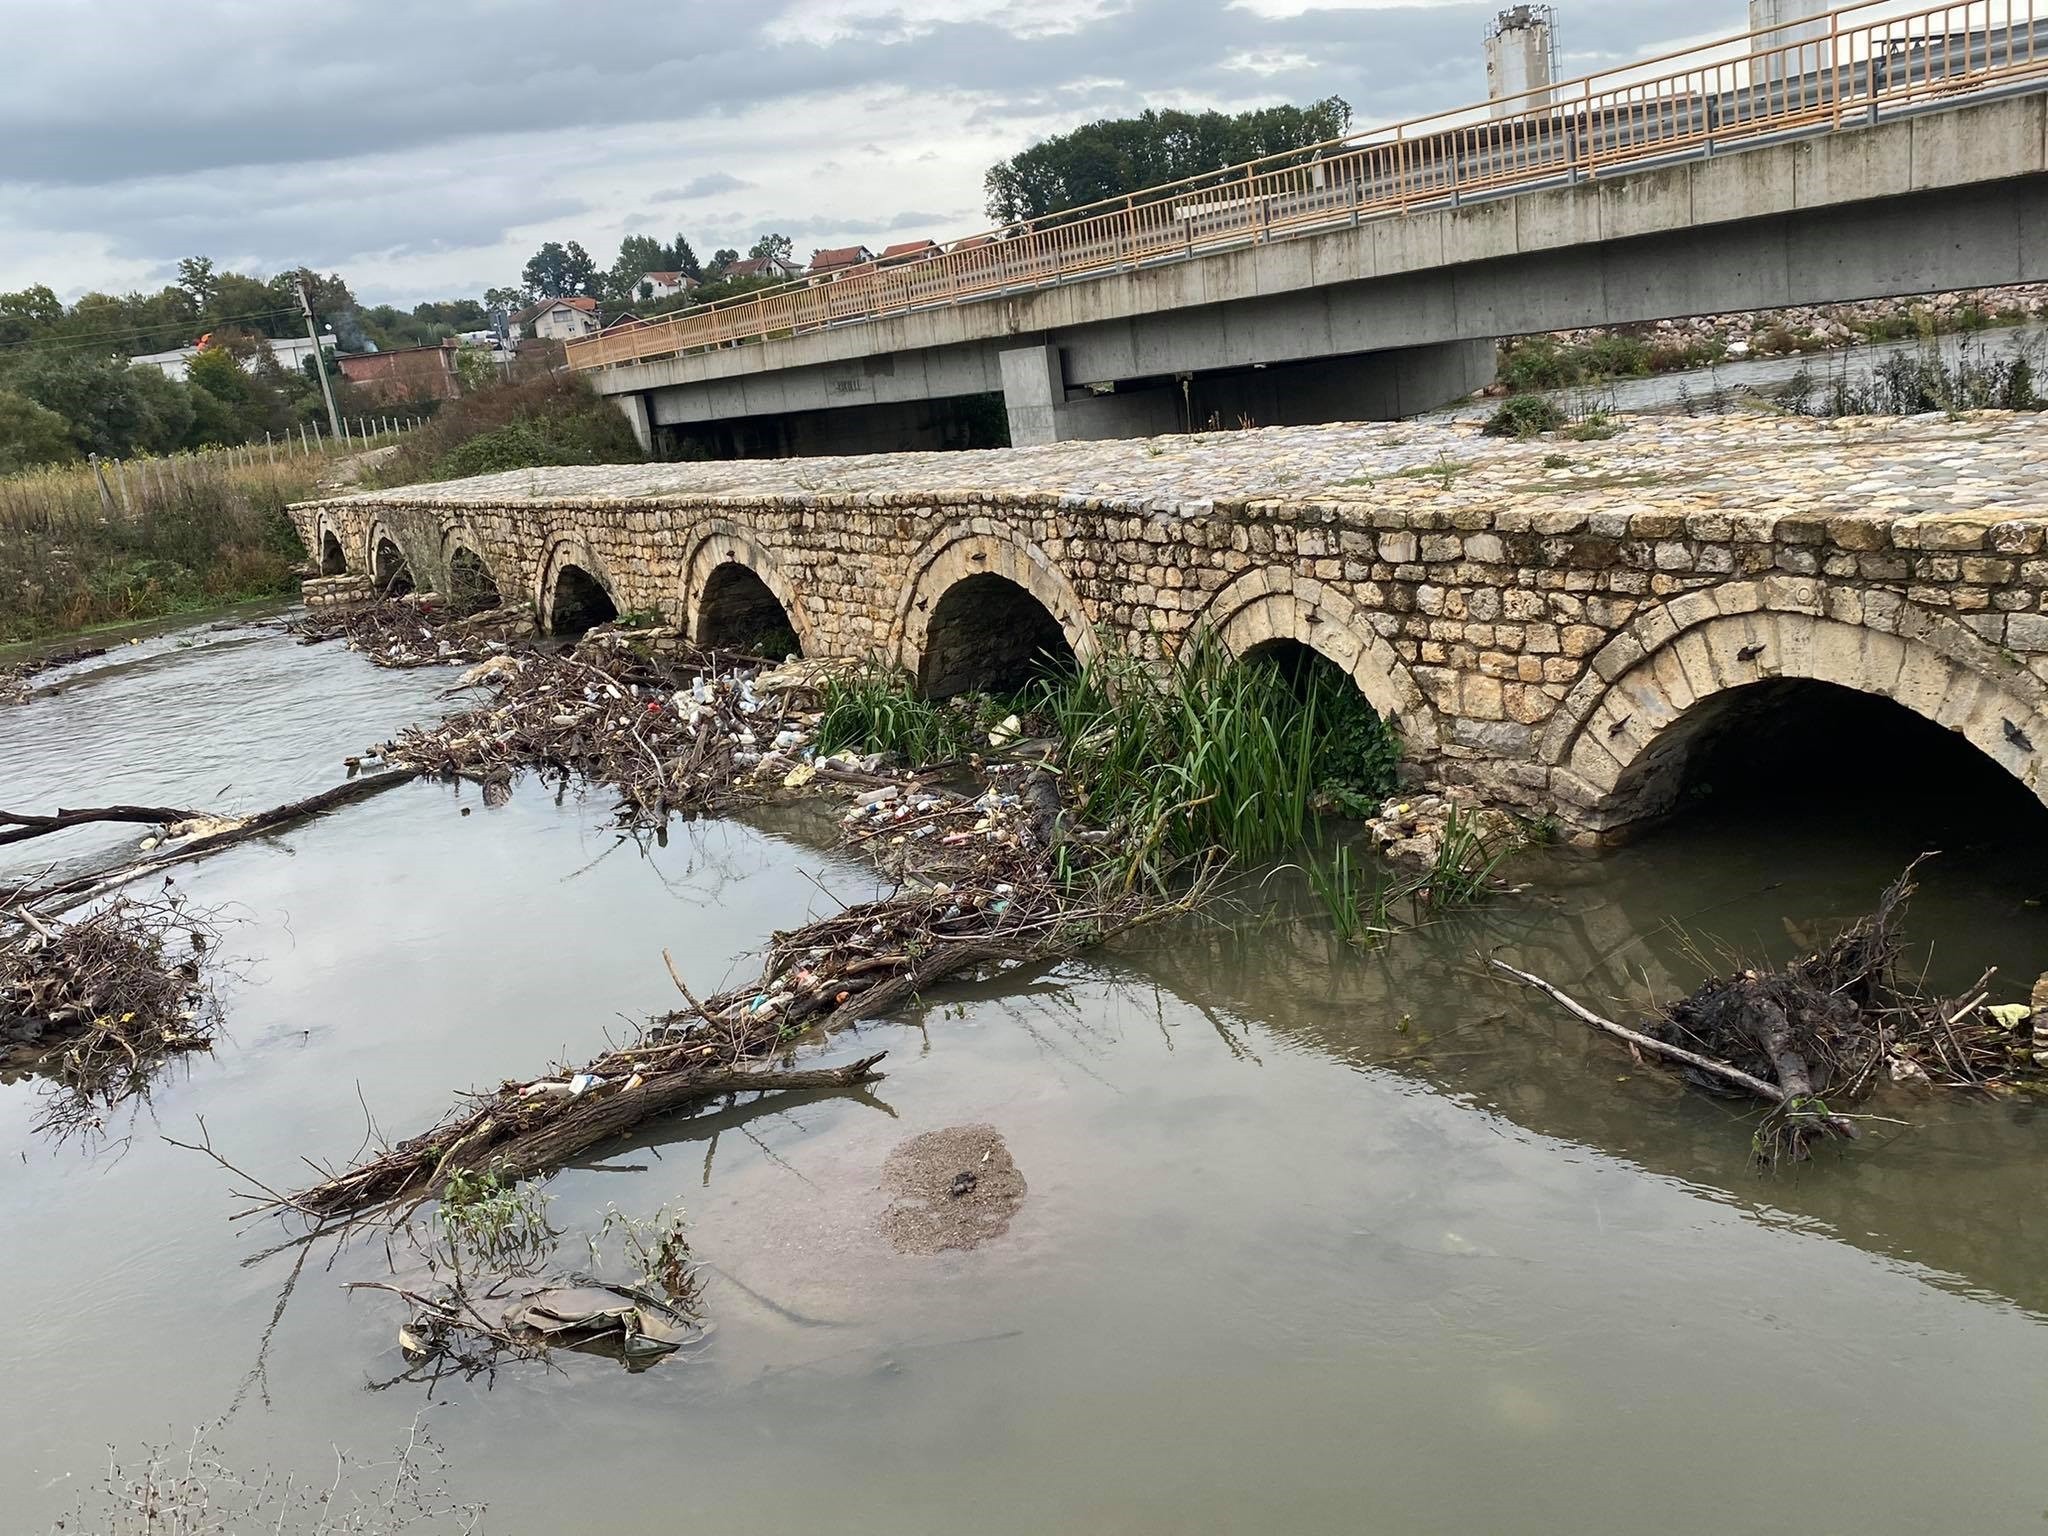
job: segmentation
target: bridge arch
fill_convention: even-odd
[[[615,584],[610,574],[581,537],[574,534],[555,537],[540,567],[534,598],[537,623],[544,634],[576,634],[619,615]]]
[[[898,662],[918,681],[920,693],[941,697],[1015,674],[1040,651],[1064,648],[1079,663],[1099,653],[1100,647],[1085,603],[1050,557],[1035,544],[983,517],[935,535],[914,559],[893,629]]]
[[[1440,741],[1438,719],[1399,657],[1372,626],[1370,613],[1336,585],[1302,581],[1293,567],[1275,565],[1245,571],[1219,590],[1197,617],[1194,627],[1211,633],[1232,657],[1242,659],[1277,642],[1296,642],[1332,661],[1350,677],[1380,717],[1400,732],[1405,754],[1427,756],[1434,752]]]
[[[380,517],[371,522],[365,542],[364,570],[368,573],[375,589],[382,595],[401,596],[413,591],[418,583],[411,554],[395,526]]]
[[[348,568],[345,546],[329,514],[323,512],[317,519],[314,552],[320,575],[324,577],[344,574]]]
[[[687,634],[694,645],[709,648],[747,649],[780,620],[795,637],[799,654],[814,654],[814,633],[810,613],[780,566],[745,528],[721,518],[709,522],[686,562],[677,605]]]
[[[483,611],[501,606],[503,602],[501,583],[482,552],[480,542],[467,524],[456,522],[445,526],[442,537],[441,566],[446,576],[447,590],[441,595],[451,607],[463,611]]]
[[[1586,674],[1560,707],[1539,744],[1539,758],[1551,767],[1553,794],[1580,807],[1597,831],[1657,818],[1676,803],[1696,754],[1759,721],[1766,708],[1813,703],[1832,693],[1886,701],[1965,740],[2047,806],[2048,780],[2039,752],[2048,750],[2048,684],[1956,620],[1884,593],[1863,593],[1775,579],[1686,594],[1637,618],[1595,655]],[[1793,695],[1791,685],[1824,685]]]

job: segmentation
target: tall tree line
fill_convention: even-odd
[[[1332,96],[1305,106],[1279,105],[1236,113],[1147,110],[1134,117],[1100,120],[1043,140],[991,167],[984,178],[987,216],[1001,224],[1036,218],[1341,137],[1350,129],[1351,111],[1344,99]]]

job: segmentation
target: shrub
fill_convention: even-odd
[[[1561,435],[1575,441],[1596,441],[1609,439],[1621,433],[1621,426],[1605,411],[1596,410],[1561,431]]]
[[[1582,373],[1578,355],[1567,352],[1548,336],[1533,336],[1513,341],[1503,348],[1498,371],[1499,380],[1515,393],[1562,388],[1581,381]]]
[[[547,465],[623,463],[641,462],[645,456],[623,414],[575,375],[550,375],[484,389],[447,406],[366,478],[366,483],[386,487]]]
[[[1489,436],[1525,439],[1557,428],[1564,424],[1564,413],[1545,397],[1535,394],[1521,394],[1507,398],[1485,424],[1483,430]]]
[[[1624,333],[1610,333],[1597,338],[1584,349],[1585,372],[1596,378],[1633,377],[1646,376],[1650,371],[1651,348],[1641,338]]]

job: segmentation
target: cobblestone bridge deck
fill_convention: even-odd
[[[1236,654],[1295,641],[1336,662],[1401,730],[1410,757],[1599,835],[1662,812],[1679,789],[1688,756],[1804,683],[1881,697],[1965,737],[2041,797],[2048,714],[2048,419],[1987,413],[1955,419],[1820,421],[1766,416],[1626,420],[1612,439],[1496,442],[1469,425],[1341,425],[956,453],[529,470],[304,504],[292,515],[326,571],[414,572],[422,585],[444,581],[452,562],[478,562],[503,595],[528,599],[549,626],[595,610],[662,614],[708,645],[787,627],[808,655],[878,655],[901,662],[934,694],[999,683],[1042,646],[1085,654],[1106,643],[1158,658],[1204,627]]]

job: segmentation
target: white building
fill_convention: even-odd
[[[648,272],[642,274],[633,286],[633,297],[641,301],[661,300],[680,296],[699,286],[697,280],[682,272]]]
[[[596,314],[597,300],[584,296],[548,299],[530,307],[513,318],[515,333],[543,339],[567,341],[594,334],[601,328]]]
[[[190,360],[201,350],[197,345],[168,351],[128,358],[131,366],[149,365],[159,368],[167,378],[182,383],[188,378]],[[314,344],[310,337],[260,338],[282,368],[298,369],[307,357],[312,355]],[[330,329],[322,334],[319,344],[323,350],[338,351],[338,340]]]

